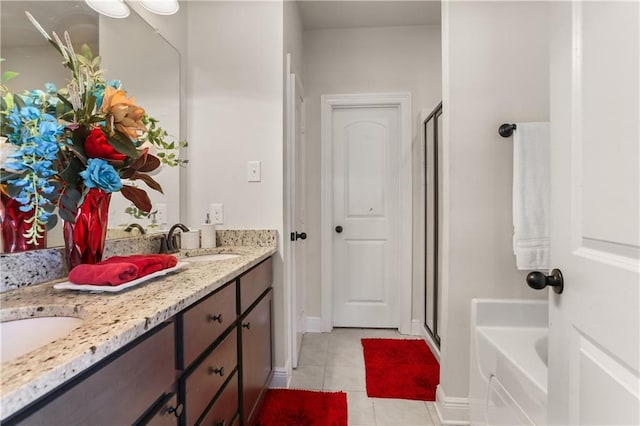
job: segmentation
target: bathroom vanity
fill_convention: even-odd
[[[126,424],[181,425],[206,424],[243,425],[251,423],[272,375],[272,284],[273,270],[271,257],[276,251],[275,247],[218,247],[241,256],[232,259],[188,263],[184,269],[125,292],[112,294],[93,294],[54,290],[52,282],[2,294],[4,318],[8,310],[24,315],[26,309],[33,309],[33,315],[75,305],[84,316],[82,325],[66,336],[30,353],[3,364],[1,399],[3,424],[82,424],[103,425]]]

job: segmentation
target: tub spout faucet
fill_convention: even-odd
[[[178,228],[184,232],[189,232],[189,228],[179,222],[171,227],[166,235],[161,242],[160,253],[176,253],[180,250],[177,246],[177,235],[174,234],[177,228]]]

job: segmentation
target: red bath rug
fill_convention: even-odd
[[[431,401],[435,400],[436,387],[439,382],[439,364],[423,340],[397,339],[362,339],[364,353],[367,393],[369,397],[392,398]]]
[[[257,426],[348,426],[346,392],[322,392],[286,389],[269,389],[266,395],[255,424]]]

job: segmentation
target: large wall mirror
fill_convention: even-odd
[[[10,91],[43,89],[46,82],[53,82],[59,87],[63,87],[69,77],[69,71],[61,65],[61,58],[56,50],[47,42],[27,19],[24,12],[28,10],[48,32],[54,31],[61,36],[66,29],[77,49],[85,42],[92,48],[94,55],[102,56],[102,66],[107,80],[120,79],[129,96],[135,96],[137,104],[145,108],[147,114],[159,120],[160,124],[176,142],[180,140],[180,57],[179,51],[153,29],[144,19],[133,11],[125,19],[113,19],[98,14],[81,1],[13,1],[1,0],[0,5],[1,27],[0,56],[6,60],[2,64],[2,70],[18,71],[19,76],[8,82]],[[166,210],[163,222],[170,224],[178,222],[180,217],[179,196],[179,167],[163,166],[154,178],[162,185],[164,195],[148,188],[143,184],[139,184],[149,195],[155,209]],[[151,223],[151,218],[135,218],[125,212],[126,208],[133,205],[119,193],[112,195],[109,213],[109,228],[123,227],[134,222],[146,227]],[[61,222],[47,234],[47,248],[63,245]]]

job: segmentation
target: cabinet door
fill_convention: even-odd
[[[250,425],[271,377],[272,373],[272,321],[271,317],[272,307],[272,288],[248,314],[241,322],[242,346],[242,391],[243,405],[242,416],[244,425]]]
[[[238,411],[238,378],[236,374],[226,385],[223,391],[203,419],[199,424],[203,426],[230,426]]]
[[[76,425],[107,426],[131,424],[146,412],[175,381],[175,358],[174,325],[171,323],[127,350],[112,361],[86,377],[31,415],[17,424],[24,425],[62,425],[69,426]]]

